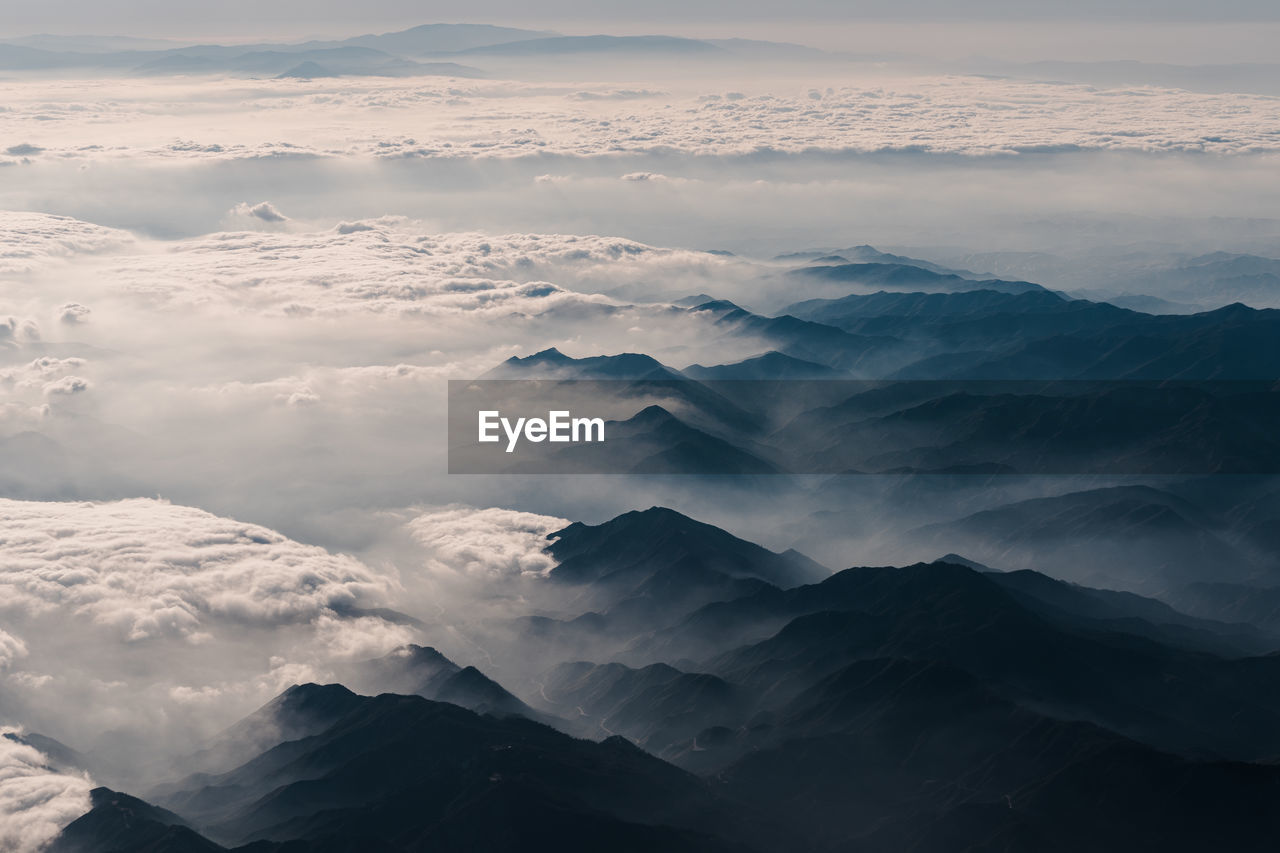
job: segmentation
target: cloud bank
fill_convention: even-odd
[[[9,727],[0,727],[0,849],[12,853],[36,853],[52,840],[65,825],[89,810],[90,804],[89,792],[94,786],[86,775],[51,768],[48,757],[19,740],[22,731]]]
[[[0,501],[0,682],[5,707],[18,721],[31,720],[58,738],[120,761],[119,752],[139,752],[131,760],[155,759],[171,740],[186,743],[235,718],[292,682],[324,678],[332,662],[376,656],[417,637],[413,627],[379,610],[393,603],[398,585],[394,573],[378,572],[354,558],[293,541],[272,530],[161,501],[140,499],[106,503]]]
[[[1245,154],[1280,150],[1280,116],[1274,96],[1230,93],[1205,94],[1158,87],[1099,88],[1077,84],[956,76],[888,77],[872,67],[814,73],[809,83],[779,82],[743,93],[696,80],[667,92],[613,87],[440,79],[236,80],[189,78],[152,80],[16,81],[0,84],[0,98],[9,108],[0,115],[0,136],[26,140],[23,155],[8,155],[15,169],[42,163],[184,162],[189,161],[419,158],[457,160],[532,157],[592,158],[661,153],[709,157],[779,153],[908,151],[971,156],[1077,150]]]

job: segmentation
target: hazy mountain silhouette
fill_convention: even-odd
[[[474,47],[459,52],[465,55],[530,57],[591,54],[623,55],[688,56],[695,57],[728,53],[723,48],[702,40],[656,35],[630,36],[593,35],[589,36],[560,36],[541,38],[523,39],[502,44]]]
[[[914,264],[878,263],[838,263],[829,265],[817,264],[798,268],[790,272],[794,276],[881,290],[932,292],[948,292],[982,290],[991,290],[1009,293],[1019,293],[1044,290],[1042,286],[1031,282],[990,279],[979,280],[962,276],[955,273],[937,272]]]
[[[483,375],[481,379],[516,379],[537,378],[541,379],[614,380],[620,379],[637,380],[645,379],[664,380],[681,378],[679,373],[645,354],[631,353],[573,358],[553,347],[524,357],[513,356]]]
[[[367,47],[402,56],[412,56],[461,51],[484,46],[513,43],[521,40],[542,38],[555,35],[551,32],[478,24],[426,24],[404,30],[377,35],[364,35],[345,39],[340,44]]]
[[[796,358],[777,351],[770,351],[736,363],[711,366],[696,364],[684,368],[681,373],[693,379],[702,380],[758,380],[781,379],[825,379],[845,377],[844,373],[821,364]]]
[[[1161,594],[1202,578],[1209,565],[1220,580],[1249,578],[1262,568],[1234,544],[1225,522],[1175,494],[1146,486],[1121,486],[1075,492],[1055,497],[1019,501],[952,521],[928,525],[910,534],[914,540],[958,547],[981,560],[1001,563],[1000,568],[1039,568],[1091,585]]]
[[[731,577],[752,578],[782,587],[790,587],[825,577],[829,570],[795,551],[777,553],[736,537],[719,528],[695,520],[667,508],[653,507],[647,510],[626,513],[600,525],[590,526],[577,522],[550,535],[551,541],[546,550],[559,561],[549,577],[564,583],[624,579],[646,580],[676,564],[689,560]]]
[[[461,667],[433,648],[410,644],[399,648],[382,657],[350,664],[338,673],[342,682],[361,693],[375,695],[380,693],[415,694],[434,700],[447,702],[476,711],[499,716],[518,715],[538,720],[542,716],[504,688],[472,666]]]
[[[778,352],[799,360],[819,363],[838,370],[874,375],[892,362],[895,356],[901,357],[902,342],[893,337],[853,335],[835,327],[786,315],[771,318],[751,313],[729,301],[718,300],[693,307],[687,310],[712,314],[716,326],[726,335],[743,336],[764,341]]]

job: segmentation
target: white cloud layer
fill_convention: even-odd
[[[618,309],[626,304],[589,292],[660,281],[665,292],[686,282],[691,289],[760,273],[744,262],[703,252],[655,247],[624,238],[567,234],[432,233],[403,217],[384,217],[304,230],[231,231],[174,241],[122,241],[108,228],[94,245],[115,250],[79,260],[78,273],[68,276],[49,251],[30,259],[28,271],[87,281],[88,292],[128,298],[149,308],[209,311],[219,307],[298,318],[316,314],[347,316],[353,311],[427,317],[471,313],[536,315],[552,309],[587,312]],[[0,233],[11,227],[25,231],[35,245],[77,245],[59,235],[93,231],[94,226],[61,218],[0,211]],[[80,303],[66,302],[47,309],[63,323],[79,324],[90,312]],[[21,336],[18,318],[9,318],[0,335]],[[267,201],[253,208],[275,210]]]
[[[431,572],[459,573],[483,580],[498,582],[513,578],[542,578],[555,567],[555,560],[543,551],[548,544],[548,534],[568,526],[568,520],[545,515],[495,508],[477,510],[458,506],[422,510],[405,524],[411,535],[426,551],[424,563]]]
[[[137,499],[106,503],[0,501],[0,652],[0,691],[11,714],[80,748],[95,748],[109,757],[145,731],[140,757],[174,739],[189,749],[193,738],[231,720],[295,681],[324,679],[332,662],[376,656],[415,638],[414,628],[361,610],[391,605],[399,588],[393,573],[378,572],[354,558],[296,542],[272,530],[161,501]],[[100,737],[114,728],[127,732],[102,741]]]
[[[388,584],[355,560],[296,543],[268,529],[218,517],[202,511],[149,500],[133,500],[114,503],[36,503],[0,500],[0,613],[30,617],[61,611],[75,619],[106,628],[127,642],[154,640],[206,641],[217,622],[267,627],[310,622],[337,609],[384,602]]]
[[[559,87],[499,81],[461,81],[441,78],[284,80],[167,79],[13,80],[0,84],[0,138],[20,140],[26,153],[8,160],[16,169],[47,161],[189,160],[422,157],[456,159],[563,155],[579,157],[664,152],[719,156],[774,152],[907,150],[971,155],[1064,149],[1241,153],[1280,150],[1280,114],[1275,97],[1247,94],[1207,94],[1151,87],[1102,89],[1081,85],[956,76],[877,79],[863,70],[845,70],[808,83],[780,82],[748,92],[706,90],[710,83],[698,80],[669,92],[596,85]]]
[[[79,255],[105,251],[129,245],[134,240],[127,232],[103,227],[68,217],[5,210],[0,228],[0,276],[12,276],[31,272],[44,267],[59,259],[68,259]]]
[[[708,318],[658,303],[631,302],[708,292],[733,298],[763,269],[740,259],[598,235],[438,233],[413,220],[387,216],[323,226],[294,220],[278,231],[233,231],[171,241],[140,237],[94,253],[48,258],[13,280],[0,279],[0,306],[15,312],[0,347],[0,479],[10,497],[56,499],[156,495],[285,528],[311,512],[331,512],[350,506],[400,507],[416,503],[498,502],[444,478],[446,380],[479,376],[508,358],[555,346],[573,357],[642,350],[673,364],[714,363],[753,355],[768,347],[758,341],[726,337]],[[48,318],[43,341],[32,340],[20,317]],[[70,305],[93,306],[89,322],[61,323]],[[62,218],[45,217],[50,235],[69,230]],[[14,219],[33,231],[38,218],[18,213]]]

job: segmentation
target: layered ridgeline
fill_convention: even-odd
[[[1150,598],[1067,583],[1033,571],[1000,572],[960,556],[902,567],[861,567],[830,573],[800,553],[771,551],[668,509],[652,508],[593,526],[576,523],[548,537],[556,566],[547,577],[578,610],[528,621],[524,643],[547,643],[549,634],[573,632],[572,652],[539,676],[539,688],[522,697],[432,649],[413,645],[351,667],[342,685],[297,685],[211,743],[192,746],[191,775],[131,795],[98,788],[90,812],[68,826],[50,849],[56,853],[121,851],[720,850],[1008,851],[1269,849],[1280,826],[1272,805],[1280,791],[1280,654],[1280,639],[1267,624],[1199,618]]]
[[[856,473],[1181,475],[1202,474],[1274,474],[1280,471],[1280,393],[1280,311],[1235,305],[1196,314],[1152,314],[1058,294],[1034,285],[974,280],[911,266],[902,287],[918,287],[924,275],[944,291],[882,290],[795,303],[776,317],[755,313],[731,302],[698,296],[667,310],[699,317],[728,350],[768,348],[735,363],[674,366],[641,352],[574,358],[554,348],[508,359],[473,384],[476,408],[513,410],[523,403],[518,380],[551,380],[530,390],[538,402],[576,400],[605,414],[610,444],[521,446],[518,452],[462,459],[456,469],[478,473],[667,473],[743,475]],[[825,271],[900,265],[856,264],[799,268],[791,274],[809,276]],[[474,438],[475,422],[460,415],[459,432]],[[472,398],[457,397],[457,412],[471,411]]]
[[[102,787],[50,848],[57,853],[244,850],[259,853],[450,850],[1010,851],[1269,850],[1280,824],[1272,805],[1280,791],[1280,567],[1275,560],[1280,491],[1272,477],[1200,477],[1192,472],[1269,470],[1277,449],[1269,383],[1280,372],[1278,313],[1235,305],[1195,314],[1160,315],[1062,295],[1034,285],[864,251],[819,255],[781,273],[832,290],[770,315],[702,295],[658,310],[697,315],[746,359],[675,367],[670,358],[634,353],[574,358],[553,348],[506,361],[485,381],[546,380],[535,388],[609,385],[621,404],[606,428],[628,448],[624,471],[740,474],[743,496],[807,459],[842,470],[894,474],[879,511],[900,513],[929,492],[977,483],[985,498],[926,521],[852,517],[850,476],[813,485],[816,511],[803,523],[907,529],[895,548],[925,557],[833,571],[801,553],[772,550],[665,507],[629,512],[599,524],[573,523],[548,535],[536,606],[473,626],[480,660],[416,644],[342,668],[335,684],[298,684],[209,743],[192,743],[178,773],[123,793]],[[994,478],[1035,469],[1028,459],[1075,465],[1120,446],[1133,473],[1190,470],[1142,482],[989,489]],[[46,738],[41,750],[106,781],[112,772]],[[1185,407],[1164,432],[1146,430],[1171,401]],[[1070,436],[1062,424],[1092,418],[1093,428]]]

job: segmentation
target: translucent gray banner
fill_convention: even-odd
[[[1280,383],[1239,381],[1150,382],[1144,381],[765,381],[658,380],[458,380],[449,382],[449,471],[455,474],[659,474],[714,475],[831,474],[1280,474]]]

